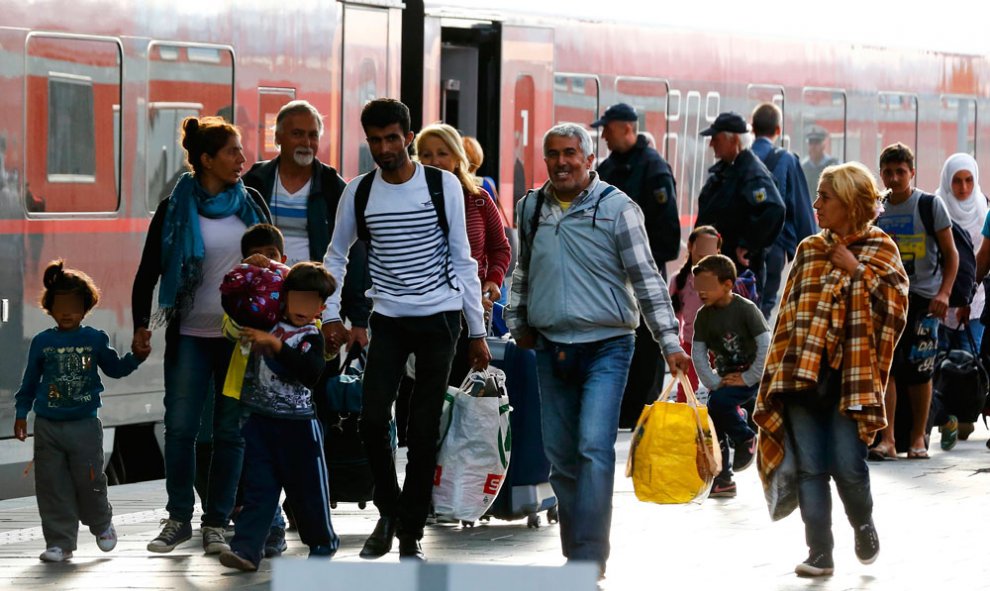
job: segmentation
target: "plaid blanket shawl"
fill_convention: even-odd
[[[896,244],[884,231],[871,225],[861,232],[842,238],[827,230],[806,238],[799,246],[785,288],[772,342],[756,402],[754,420],[760,428],[758,467],[765,484],[783,458],[784,419],[782,394],[801,395],[802,391],[813,391],[818,381],[823,351],[833,369],[841,368],[842,393],[839,405],[842,413],[858,422],[860,439],[870,443],[875,432],[885,427],[884,394],[896,344],[906,323],[909,283]],[[860,263],[852,275],[834,266],[828,257],[832,247],[842,240]]]

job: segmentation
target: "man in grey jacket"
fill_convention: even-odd
[[[596,562],[603,576],[608,558],[616,440],[621,402],[641,312],[673,371],[686,371],[690,360],[679,346],[678,327],[665,283],[650,252],[642,211],[627,195],[601,180],[591,169],[594,158],[590,135],[580,125],[564,123],[551,128],[544,136],[544,156],[550,180],[538,191],[531,191],[517,206],[520,249],[505,319],[519,347],[535,348],[541,396],[544,448],[552,467],[550,479],[559,504],[562,551],[567,560]]]

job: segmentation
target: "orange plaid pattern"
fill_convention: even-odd
[[[813,390],[818,382],[823,350],[833,368],[842,368],[840,411],[858,422],[860,439],[870,443],[875,432],[885,427],[884,394],[896,344],[906,323],[909,282],[896,244],[883,230],[871,225],[863,231],[842,239],[828,229],[807,238],[799,245],[785,289],[756,403],[754,420],[760,427],[758,466],[764,483],[783,459],[784,418],[782,394]],[[852,275],[834,266],[829,257],[832,247],[843,241],[860,263]]]

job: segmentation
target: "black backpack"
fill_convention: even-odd
[[[437,216],[439,225],[446,240],[449,234],[449,226],[445,210],[442,173],[440,169],[424,165],[423,167],[430,198]],[[371,245],[371,238],[366,219],[365,213],[370,196],[371,188],[377,173],[373,171],[364,176],[358,185],[355,194],[355,212],[358,238],[366,242],[370,251]]]
[[[976,276],[976,261],[974,245],[967,231],[956,222],[952,220],[951,227],[953,240],[958,254],[959,261],[957,274],[949,298],[949,307],[960,307],[969,305],[974,297],[977,285]],[[930,194],[923,193],[920,197],[919,204],[919,213],[926,231],[929,236],[935,237],[933,208],[935,196]],[[938,259],[935,271],[942,266],[943,256],[939,248]]]

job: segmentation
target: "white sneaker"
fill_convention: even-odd
[[[39,557],[42,562],[64,562],[72,557],[72,551],[64,551],[59,547],[53,546],[44,551]]]
[[[229,551],[230,547],[226,542],[224,535],[224,527],[218,527],[202,526],[201,529],[204,552],[208,555],[219,554],[225,551]]]
[[[113,524],[111,523],[107,529],[96,537],[96,541],[99,549],[105,552],[113,551],[117,543],[117,534]]]

